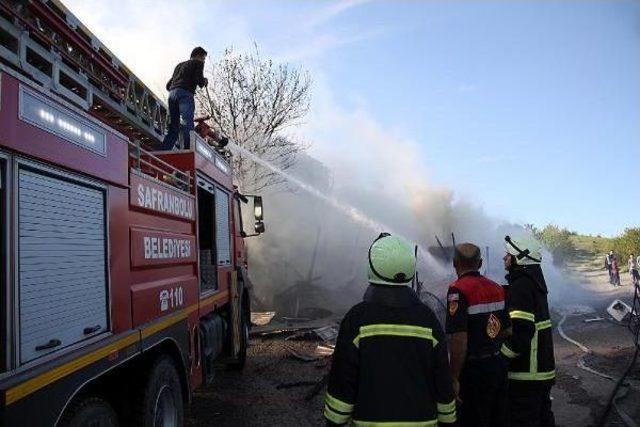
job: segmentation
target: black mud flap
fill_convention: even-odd
[[[237,361],[240,355],[243,337],[242,338],[243,331],[242,327],[243,323],[242,318],[243,314],[242,307],[243,281],[239,280],[237,271],[230,272],[230,309],[231,331],[231,352],[230,356],[232,360]]]

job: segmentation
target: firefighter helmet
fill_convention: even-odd
[[[411,281],[415,275],[416,263],[416,258],[413,249],[409,243],[399,237],[390,235],[389,233],[382,233],[373,243],[369,249],[368,258],[368,277],[370,283],[384,285],[402,285]]]
[[[513,239],[509,236],[505,236],[505,248],[508,253],[514,256],[517,264],[522,265],[540,264],[542,260],[542,247],[538,241],[531,237],[527,237],[519,239]]]

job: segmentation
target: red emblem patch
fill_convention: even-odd
[[[448,310],[450,315],[452,316],[457,312],[458,308],[458,302],[456,301],[450,301],[449,304],[449,308]]]
[[[496,338],[500,332],[501,328],[501,323],[499,319],[492,313],[489,317],[487,322],[486,331],[487,335],[492,339]]]

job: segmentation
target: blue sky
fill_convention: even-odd
[[[265,54],[280,61],[289,61],[308,69],[315,79],[314,100],[324,111],[361,112],[389,137],[391,150],[395,139],[410,140],[431,184],[451,189],[457,196],[483,207],[487,213],[515,222],[540,224],[553,223],[585,233],[612,235],[638,223],[640,208],[640,1],[491,2],[471,1],[282,1],[186,2],[178,6],[175,2],[70,0],[65,2],[122,60],[158,90],[182,51],[201,43],[214,55],[229,45],[246,50],[254,40]],[[320,158],[330,150],[331,138],[317,129],[323,125],[315,123],[301,130]],[[181,31],[173,34],[162,22],[174,21]],[[322,123],[322,112],[310,115]],[[147,46],[163,46],[160,52]]]

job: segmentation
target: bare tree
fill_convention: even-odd
[[[309,110],[311,81],[309,74],[301,69],[292,67],[287,64],[274,64],[271,60],[262,58],[256,45],[254,52],[239,54],[230,49],[225,50],[224,55],[215,62],[207,72],[209,83],[208,91],[202,90],[197,93],[198,108],[200,113],[211,116],[210,123],[214,129],[229,137],[234,142],[282,170],[290,168],[295,162],[297,154],[306,149],[305,145],[286,132],[300,123]],[[235,153],[233,160],[236,175],[244,191],[258,191],[266,187],[282,184],[284,179],[273,171],[260,166],[245,156]]]

